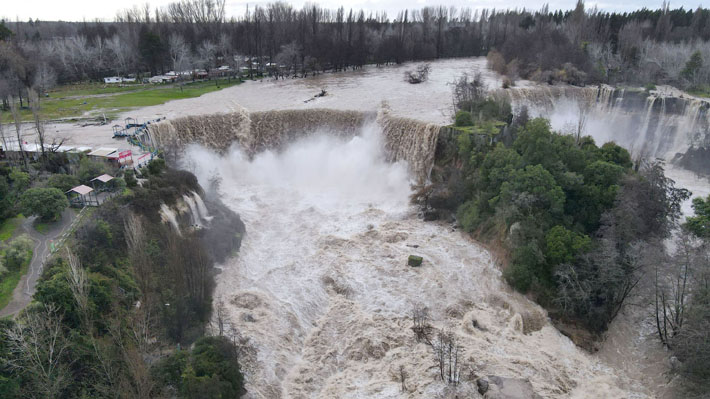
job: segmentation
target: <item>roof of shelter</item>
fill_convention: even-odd
[[[99,148],[87,154],[90,156],[93,156],[106,157],[111,154],[117,151],[117,148]]]
[[[102,182],[105,183],[115,178],[111,175],[105,174],[102,175],[90,180],[93,181],[97,180]]]
[[[94,190],[92,188],[85,185],[80,185],[75,187],[68,191],[66,193],[73,192],[77,193],[81,195],[85,195],[89,193]]]

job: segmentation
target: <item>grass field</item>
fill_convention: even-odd
[[[171,100],[198,97],[204,94],[239,84],[239,80],[218,79],[209,81],[189,82],[183,85],[177,84],[158,85],[148,84],[137,84],[122,86],[115,86],[99,84],[75,84],[62,86],[49,93],[49,97],[43,97],[40,103],[42,117],[46,120],[68,119],[100,117],[104,114],[108,119],[121,112],[137,107],[149,106],[162,104]],[[21,112],[23,121],[32,121],[32,116],[30,110],[24,108]],[[2,121],[8,124],[11,120],[10,112],[2,112]]]
[[[4,308],[10,301],[14,290],[23,275],[27,273],[32,257],[32,251],[29,251],[27,261],[23,263],[21,269],[14,271],[9,271],[7,274],[0,278],[0,309]],[[3,254],[0,251],[0,256]]]
[[[18,215],[17,217],[8,219],[4,221],[0,225],[0,242],[6,241],[11,238],[15,230],[19,227],[22,222],[24,218],[22,215]]]
[[[42,234],[46,234],[49,229],[50,225],[48,223],[40,222],[38,218],[33,224],[34,229],[38,232]]]

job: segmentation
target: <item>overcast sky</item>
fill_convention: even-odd
[[[17,18],[25,21],[30,18],[44,20],[92,20],[98,18],[109,21],[113,19],[118,10],[131,7],[136,4],[145,4],[140,0],[0,0],[0,16],[13,20]],[[363,9],[367,11],[387,11],[389,18],[394,18],[399,10],[406,8],[418,8],[443,4],[449,6],[477,8],[525,8],[539,9],[544,3],[548,3],[551,9],[572,9],[577,0],[552,0],[548,1],[532,0],[374,0],[322,0],[315,2],[324,7],[335,9],[341,5],[346,8]],[[645,7],[655,9],[661,6],[662,0],[600,0],[585,2],[588,8],[595,6],[606,11],[629,11]],[[238,16],[243,14],[247,4],[267,4],[268,0],[253,1],[239,0],[226,0],[228,16]],[[695,8],[703,3],[698,0],[684,0],[680,1],[671,1],[671,7]],[[149,2],[152,7],[165,5],[175,0],[154,0]],[[291,1],[295,7],[300,8],[306,1]]]

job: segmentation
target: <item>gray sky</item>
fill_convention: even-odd
[[[142,0],[3,0],[0,9],[0,16],[13,20],[17,17],[25,21],[30,18],[44,20],[91,20],[98,18],[112,21],[118,10],[131,7],[136,4],[145,4]],[[406,8],[418,8],[443,4],[449,6],[477,8],[525,8],[539,9],[544,3],[548,3],[551,9],[572,9],[577,0],[551,0],[547,1],[533,0],[389,0],[322,0],[316,2],[321,6],[335,9],[341,5],[346,8],[363,9],[367,11],[387,11],[389,18],[394,18],[399,10]],[[588,8],[595,6],[606,11],[629,11],[645,7],[654,9],[660,7],[662,0],[600,0],[585,2]],[[267,4],[269,0],[250,1],[242,0],[227,0],[228,15],[242,15],[247,4]],[[684,0],[680,1],[671,1],[671,7],[695,8],[703,2],[699,0]],[[149,2],[153,7],[165,5],[175,0],[154,0]],[[290,2],[299,9],[306,1],[301,0]]]

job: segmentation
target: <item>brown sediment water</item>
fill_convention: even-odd
[[[223,153],[236,144],[250,156],[268,150],[281,150],[296,140],[326,132],[334,137],[349,138],[359,134],[367,123],[376,123],[381,130],[386,158],[389,162],[405,161],[417,179],[426,179],[433,165],[437,138],[440,129],[439,125],[391,115],[389,108],[385,105],[377,114],[354,111],[345,111],[326,109],[288,110],[255,112],[251,113],[243,109],[234,112],[183,117],[164,121],[149,126],[150,135],[154,143],[165,150],[182,152],[188,144],[199,144],[218,152]]]
[[[238,255],[221,265],[214,299],[226,304],[227,329],[241,344],[240,362],[245,373],[249,398],[446,398],[453,389],[439,379],[431,346],[416,340],[412,329],[411,311],[417,303],[430,308],[432,326],[455,334],[462,349],[462,382],[454,391],[463,396],[476,397],[474,375],[492,375],[528,379],[537,393],[545,398],[609,398],[650,397],[649,392],[625,374],[578,348],[551,325],[543,309],[506,287],[496,261],[488,251],[447,224],[422,222],[409,200],[413,175],[407,162],[392,160],[382,123],[366,123],[356,135],[324,131],[298,138],[282,148],[249,155],[238,146],[219,153],[197,145],[187,145],[183,160],[206,187],[216,174],[222,181],[217,192],[223,202],[240,214],[248,228]],[[411,253],[425,258],[421,268],[406,265]],[[401,366],[408,376],[404,392],[398,377]]]

